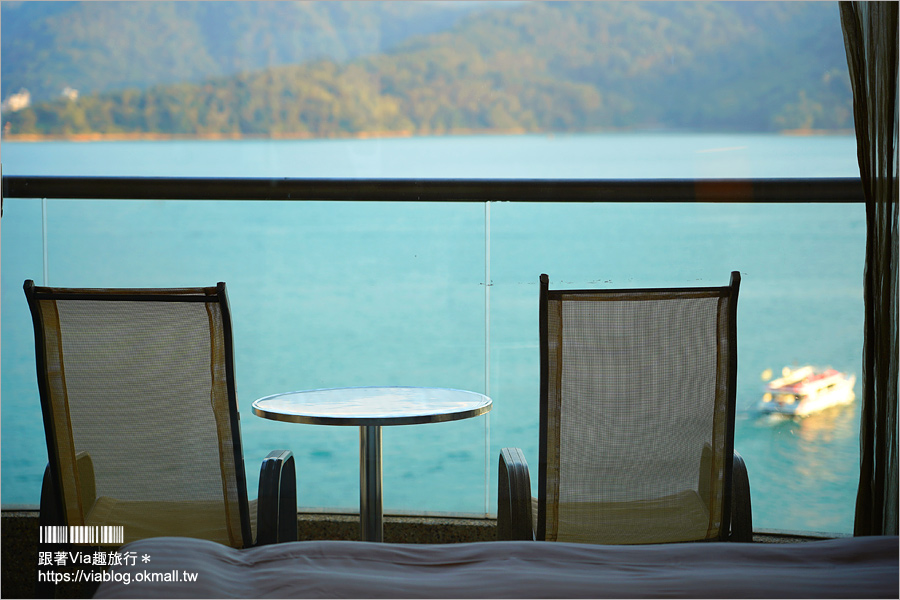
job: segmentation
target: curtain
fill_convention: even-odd
[[[862,379],[862,402],[860,475],[854,529],[854,535],[898,535],[897,412],[898,390],[898,179],[897,131],[898,123],[898,2],[885,2],[840,2],[840,13],[853,97],[853,108],[861,180],[865,193],[867,233],[864,280],[865,320]]]

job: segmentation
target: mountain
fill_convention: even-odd
[[[169,43],[154,46],[161,52],[186,58],[161,72],[203,72],[204,56],[235,55],[266,68],[240,68],[232,57],[233,75],[213,75],[201,81],[183,74],[178,84],[155,84],[48,102],[2,115],[6,134],[141,134],[293,136],[334,136],[378,133],[435,134],[481,131],[558,132],[621,129],[670,129],[704,131],[775,131],[787,129],[852,129],[852,102],[837,5],[833,2],[537,2],[465,5],[467,10],[431,7],[426,20],[434,30],[408,36],[411,26],[388,35],[386,25],[361,27],[355,37],[345,34],[376,12],[375,3],[303,3],[291,11],[318,6],[320,21],[293,21],[282,38],[278,26],[289,18],[271,21],[271,39],[288,39],[296,31],[294,46],[306,48],[307,61],[290,63],[273,43],[242,46],[240,41],[220,41],[221,51],[194,56],[179,45],[196,43],[197,35],[173,34]],[[245,23],[247,13],[271,15],[271,9],[227,2]],[[378,14],[410,4],[421,10],[433,3],[383,3]],[[184,12],[209,10],[186,1],[167,8]],[[330,45],[327,40],[356,39]]]
[[[126,88],[144,89],[154,84],[193,81],[285,64],[297,64],[318,58],[341,62],[366,54],[383,52],[409,37],[444,30],[472,11],[484,10],[496,2],[339,2],[253,1],[197,2],[144,0],[101,2],[0,2],[0,55],[2,59],[1,85],[4,99],[23,88],[29,91],[34,102],[56,99],[66,86],[88,94]]]

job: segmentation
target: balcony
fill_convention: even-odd
[[[740,306],[737,448],[748,461],[757,527],[755,541],[779,541],[786,530],[805,538],[847,534],[852,518],[858,458],[835,451],[834,437],[859,437],[852,412],[833,420],[771,426],[757,422],[751,410],[760,395],[759,372],[820,353],[841,368],[858,372],[862,340],[863,195],[858,179],[582,180],[456,180],[44,177],[4,176],[4,429],[40,425],[29,322],[15,324],[27,311],[19,288],[26,276],[58,285],[206,285],[222,279],[229,284],[235,327],[238,389],[248,474],[270,448],[293,449],[300,464],[300,539],[353,539],[359,534],[354,513],[357,473],[354,432],[265,422],[252,416],[248,405],[258,397],[291,389],[368,384],[438,385],[483,391],[495,399],[491,418],[425,427],[440,452],[421,456],[422,434],[414,425],[385,434],[385,502],[387,517],[384,540],[432,543],[495,539],[496,459],[500,446],[520,446],[535,463],[537,440],[537,276],[542,271],[576,286],[682,285],[698,279],[720,286],[734,268],[745,274]],[[37,538],[34,511],[7,511],[8,505],[36,504],[45,457],[42,436],[4,447],[4,460],[27,465],[13,485],[23,490],[14,503],[5,499],[11,488],[4,462],[4,551],[24,562],[3,565],[30,583]],[[816,505],[783,506],[774,473],[786,471],[800,490],[827,471],[829,508]],[[824,268],[811,269],[836,242],[852,249]],[[447,477],[451,465],[464,464],[464,478]],[[18,389],[6,379],[11,371],[21,378]],[[785,327],[796,327],[800,334],[784,338]]]

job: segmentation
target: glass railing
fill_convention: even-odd
[[[237,381],[245,459],[252,496],[256,486],[256,466],[271,448],[289,448],[298,459],[300,507],[354,511],[358,505],[358,434],[356,429],[279,423],[253,417],[249,404],[258,397],[289,390],[378,384],[453,387],[488,393],[495,402],[490,416],[451,423],[392,427],[384,431],[384,504],[387,512],[486,514],[496,511],[496,459],[502,446],[521,446],[536,478],[538,431],[537,285],[539,273],[548,273],[554,287],[614,287],[724,285],[733,269],[743,273],[739,312],[739,378],[736,447],[749,465],[755,528],[850,532],[858,474],[858,403],[798,420],[772,419],[758,414],[763,370],[808,363],[858,374],[861,361],[863,315],[862,284],[865,218],[858,179],[648,181],[163,179],[5,177],[2,228],[2,503],[37,503],[46,454],[35,376],[31,325],[21,288],[25,278],[60,286],[181,286],[227,281],[234,325]]]

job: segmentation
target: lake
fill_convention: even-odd
[[[6,199],[2,222],[2,504],[37,503],[46,453],[35,378],[32,329],[21,285],[26,278],[61,286],[194,286],[226,281],[233,312],[238,392],[248,477],[254,497],[259,462],[272,448],[290,448],[297,457],[301,507],[353,510],[358,500],[358,435],[356,429],[277,423],[253,417],[249,404],[258,397],[289,390],[352,385],[420,385],[461,388],[487,393],[495,400],[491,416],[453,423],[389,428],[384,432],[384,487],[386,511],[485,513],[496,511],[496,462],[501,446],[520,446],[536,474],[538,383],[537,323],[538,275],[547,272],[554,287],[726,285],[730,271],[740,270],[738,411],[735,446],[749,466],[755,528],[851,532],[858,474],[859,402],[797,421],[762,417],[754,410],[762,392],[761,371],[806,363],[859,374],[862,350],[865,211],[860,204],[646,204],[83,201]],[[639,134],[479,136],[359,140],[289,140],[3,143],[2,164],[5,175],[94,175],[246,177],[601,178],[857,177],[855,139],[850,136]]]

